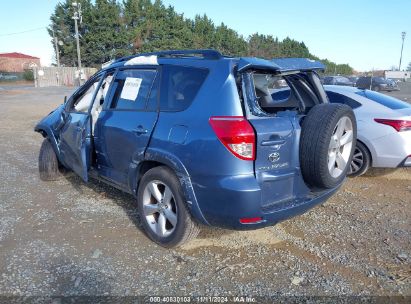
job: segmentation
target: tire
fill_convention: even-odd
[[[161,246],[168,248],[178,247],[188,242],[196,237],[200,230],[197,223],[193,220],[189,211],[186,205],[186,201],[179,181],[175,174],[168,168],[164,166],[160,166],[151,169],[145,173],[140,182],[137,195],[138,205],[138,210],[141,220],[144,229],[149,238]]]
[[[60,165],[54,150],[49,140],[45,137],[41,146],[39,154],[38,162],[40,179],[44,181],[49,181],[58,180],[62,175],[62,169]]]
[[[346,105],[340,104],[319,104],[312,108],[302,122],[300,142],[300,164],[301,170],[305,183],[312,188],[317,189],[330,189],[335,187],[343,181],[350,166],[356,141],[357,129],[355,117],[351,108]],[[344,144],[341,140],[346,141]]]
[[[380,92],[380,90],[381,90],[379,86],[378,85],[374,87],[373,86],[373,91]]]
[[[349,171],[348,172],[348,176],[353,177],[361,176],[362,175],[366,173],[371,165],[371,155],[369,151],[365,145],[358,141],[357,140],[356,146],[354,150],[353,158],[351,162]]]

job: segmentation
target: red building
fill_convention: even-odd
[[[24,70],[31,68],[34,64],[38,67],[40,67],[40,58],[20,53],[14,52],[12,53],[0,53],[0,72],[24,72]]]

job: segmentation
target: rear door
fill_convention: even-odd
[[[260,60],[258,65],[251,62],[248,66],[243,62],[243,66],[243,95],[247,104],[245,107],[247,118],[254,128],[256,135],[256,147],[255,174],[262,190],[262,208],[269,208],[273,202],[287,201],[294,198],[296,193],[300,193],[300,184],[301,178],[296,178],[297,175],[301,175],[299,168],[299,157],[300,119],[306,109],[319,103],[328,102],[326,95],[318,77],[312,70],[320,69],[320,65],[304,59],[288,60],[282,59],[272,63],[274,68],[269,68],[269,64],[264,65]],[[284,78],[291,87],[283,88],[277,88],[275,84]],[[241,60],[238,68],[241,70]]]
[[[89,111],[97,93],[100,83],[101,75],[93,78],[74,94],[68,102],[65,109],[62,113],[63,126],[60,131],[60,141],[59,145],[60,149],[61,157],[64,163],[76,173],[86,182],[88,179],[88,170],[90,166],[91,160],[92,141],[91,134],[91,115]]]
[[[121,70],[117,73],[110,89],[109,98],[110,102],[101,113],[98,120],[95,132],[97,138],[96,149],[98,168],[99,174],[120,186],[128,188],[128,177],[130,168],[138,164],[139,160],[142,159],[148,144],[158,116],[158,105],[157,96],[159,79],[157,69],[144,68],[136,69]]]
[[[281,98],[281,102],[290,97],[290,89],[279,89],[278,94],[275,88],[267,88],[266,95],[263,95],[260,82],[260,88],[248,90],[247,100],[256,102],[249,102],[246,108],[247,118],[254,128],[256,135],[256,157],[254,166],[256,177],[262,190],[262,206],[267,207],[274,201],[285,201],[293,197],[295,167],[297,166],[298,145],[299,127],[294,125],[296,116],[296,112],[285,112],[280,109],[275,113],[267,113],[255,104],[263,99],[272,98],[267,94],[272,94]],[[251,82],[242,86],[253,86],[253,82],[260,78],[265,78],[264,74],[254,73],[246,77]],[[298,107],[298,103],[294,106]]]

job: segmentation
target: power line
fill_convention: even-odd
[[[36,28],[32,29],[19,32],[10,33],[4,34],[0,34],[0,37],[5,36],[9,36],[21,34],[30,32],[37,31],[41,29],[46,29],[46,27],[38,27],[40,28]]]

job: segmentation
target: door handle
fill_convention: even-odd
[[[268,146],[279,145],[283,145],[285,142],[285,140],[264,140],[266,141],[262,141],[261,144],[263,146]]]
[[[144,127],[140,125],[141,126],[138,126],[135,130],[131,131],[137,135],[140,135],[148,133],[148,130],[144,128]]]

